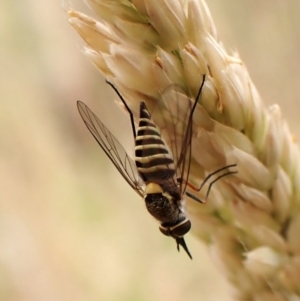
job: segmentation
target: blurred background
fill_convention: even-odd
[[[83,43],[68,23],[66,13],[68,6],[60,1],[42,1],[34,0],[14,2],[1,0],[0,5],[0,61],[1,65],[0,78],[1,103],[0,116],[0,184],[0,300],[15,300],[129,300],[155,301],[170,300],[232,300],[229,288],[209,256],[209,248],[190,235],[185,238],[194,258],[193,262],[182,252],[178,254],[174,242],[160,235],[157,225],[147,213],[143,203],[122,178],[110,163],[85,127],[77,111],[76,100],[85,101],[97,115],[107,116],[107,126],[114,129],[117,136],[130,137],[130,129],[127,116],[120,112],[113,102],[116,97],[105,84],[103,78],[81,52]],[[254,82],[267,105],[279,103],[293,133],[299,138],[300,94],[300,4],[299,0],[207,0],[221,39],[228,50],[237,50],[248,68]],[[74,0],[72,5],[75,9],[92,15],[82,1]]]

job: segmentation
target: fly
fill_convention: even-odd
[[[131,159],[118,141],[92,111],[82,102],[77,102],[79,112],[85,124],[98,143],[123,177],[134,190],[144,199],[147,210],[160,223],[159,228],[162,233],[175,239],[178,251],[180,246],[184,249],[190,258],[192,258],[184,239],[184,235],[191,229],[191,223],[184,212],[183,203],[183,196],[188,186],[195,190],[200,191],[204,184],[214,175],[220,172],[225,171],[210,183],[206,197],[207,198],[212,184],[224,176],[237,173],[228,169],[237,165],[235,164],[228,165],[208,175],[198,189],[188,183],[191,158],[192,131],[193,115],[205,81],[205,74],[194,104],[191,99],[177,92],[172,90],[173,96],[164,94],[151,114],[144,102],[140,102],[140,114],[137,129],[135,125],[133,115],[126,102],[116,88],[108,82],[120,98],[129,114],[135,143],[135,160]],[[187,192],[188,196],[197,201],[202,202],[199,198]]]

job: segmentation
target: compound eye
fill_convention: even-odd
[[[189,220],[185,220],[184,222],[176,226],[171,228],[171,236],[176,237],[182,237],[187,233],[188,233],[191,228],[191,222]]]
[[[170,233],[170,229],[166,227],[164,227],[162,225],[158,227],[160,228],[159,229],[161,232],[162,233],[167,236],[168,236],[172,235]]]
[[[191,228],[191,223],[188,219],[185,220],[179,224],[171,227],[165,227],[162,225],[161,224],[159,228],[162,233],[167,236],[171,236],[174,238],[182,237],[187,233],[188,233]]]

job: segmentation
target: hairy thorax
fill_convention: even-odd
[[[146,207],[149,213],[155,218],[159,221],[163,223],[167,223],[171,222],[173,223],[177,222],[178,219],[181,212],[179,206],[178,207],[178,202],[174,201],[173,197],[168,194],[164,193],[157,193],[153,194],[150,194],[146,195],[145,199]]]

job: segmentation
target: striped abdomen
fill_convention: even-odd
[[[166,144],[161,136],[159,129],[153,122],[146,106],[144,102],[141,102],[140,107],[140,116],[136,139],[135,140],[135,162],[139,173],[145,183],[150,182],[163,183],[174,176],[175,172],[174,160]]]

